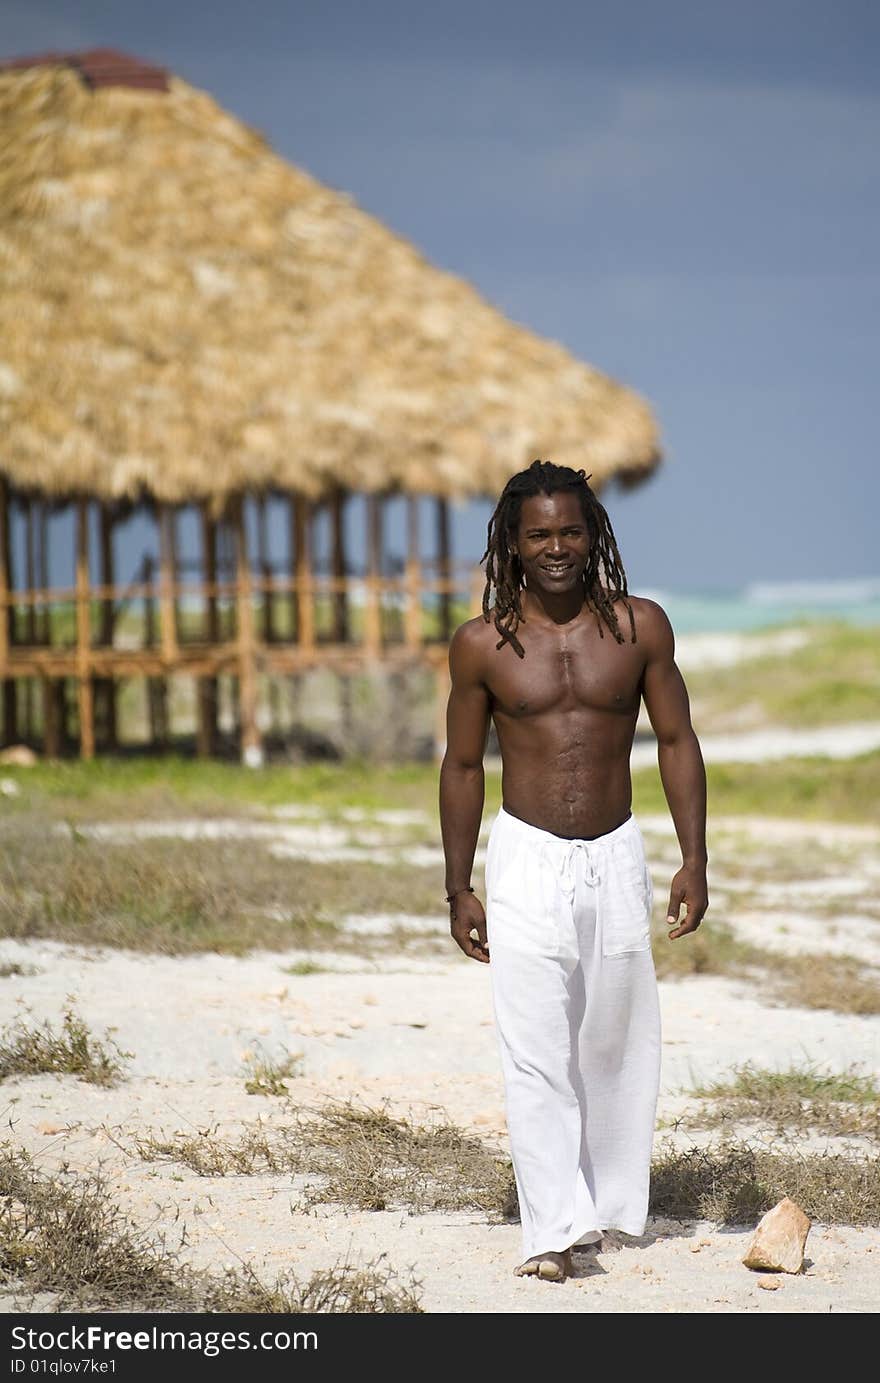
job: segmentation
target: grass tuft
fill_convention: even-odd
[[[692,1127],[713,1127],[748,1121],[760,1121],[781,1133],[797,1129],[814,1129],[837,1136],[860,1135],[880,1139],[880,1090],[872,1078],[858,1073],[852,1067],[840,1073],[821,1074],[816,1067],[791,1067],[786,1070],[766,1070],[749,1062],[734,1068],[729,1079],[695,1086],[691,1093],[700,1099],[712,1102],[712,1107],[693,1111],[677,1121]]]
[[[876,1224],[880,1215],[880,1158],[868,1156],[860,1158],[841,1154],[774,1151],[754,1147],[747,1142],[729,1142],[716,1149],[695,1147],[682,1151],[669,1144],[652,1161],[650,1213],[682,1220],[704,1219],[726,1224],[753,1224],[786,1195],[796,1202],[813,1221],[854,1225]]]
[[[14,1076],[50,1073],[74,1075],[89,1083],[104,1086],[114,1085],[124,1074],[122,1062],[134,1054],[120,1050],[108,1032],[105,1043],[94,1038],[84,1020],[69,1005],[63,1010],[62,1031],[54,1032],[48,1020],[38,1027],[31,1027],[22,1019],[0,1032],[0,1080]]]
[[[134,1149],[144,1160],[181,1162],[202,1177],[283,1172],[304,1177],[308,1183],[302,1190],[303,1204],[336,1203],[367,1210],[402,1208],[417,1213],[476,1209],[506,1215],[516,1203],[509,1160],[442,1118],[427,1126],[390,1115],[385,1108],[359,1107],[347,1100],[293,1110],[293,1122],[270,1126],[260,1121],[246,1128],[238,1139],[222,1139],[213,1128],[167,1139],[137,1138]]]
[[[57,1298],[53,1309],[98,1309],[155,1311],[296,1314],[318,1312],[351,1313],[420,1313],[416,1282],[403,1283],[380,1258],[360,1267],[346,1262],[314,1273],[302,1284],[292,1272],[265,1284],[248,1262],[219,1276],[197,1271],[181,1260],[179,1250],[170,1249],[163,1231],[154,1240],[147,1231],[136,1228],[112,1199],[99,1172],[78,1176],[63,1172],[55,1180],[35,1169],[27,1151],[0,1145],[0,1280],[14,1293],[53,1293]]]
[[[286,1053],[276,1060],[252,1053],[252,1059],[247,1064],[248,1079],[244,1082],[247,1094],[283,1097],[289,1097],[289,1090],[284,1081],[299,1074],[303,1058],[303,1053]]]

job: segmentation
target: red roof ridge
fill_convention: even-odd
[[[21,70],[42,66],[66,65],[77,71],[86,85],[93,89],[109,86],[122,86],[149,90],[168,91],[168,69],[111,48],[94,48],[78,52],[60,52],[52,51],[30,56],[0,60],[0,71]]]

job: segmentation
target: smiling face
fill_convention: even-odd
[[[528,589],[557,594],[574,591],[582,582],[590,551],[589,529],[578,495],[569,489],[530,497],[523,499],[517,533],[510,535],[510,548],[518,553]]]

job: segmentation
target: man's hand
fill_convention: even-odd
[[[487,963],[490,959],[487,938],[486,920],[483,906],[477,897],[469,892],[463,892],[458,894],[450,905],[451,922],[450,927],[452,937],[469,958]],[[478,934],[475,940],[471,935],[472,930]]]
[[[685,865],[677,873],[672,881],[667,919],[667,925],[673,928],[668,935],[668,939],[675,939],[680,936],[692,933],[699,927],[708,908],[708,891],[706,871],[705,867],[697,865]],[[682,904],[686,905],[686,918],[679,923],[679,911]]]

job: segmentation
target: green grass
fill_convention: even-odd
[[[728,924],[708,918],[694,935],[670,941],[665,926],[656,921],[652,929],[652,948],[656,972],[659,979],[677,979],[697,975],[719,975],[745,979],[757,984],[771,996],[788,1006],[867,1015],[880,1013],[880,972],[851,956],[819,953],[789,954],[761,947],[739,938]]]
[[[360,757],[340,763],[313,763],[295,766],[273,765],[255,771],[234,763],[194,760],[171,755],[162,757],[40,763],[28,769],[4,767],[4,775],[14,778],[21,790],[17,796],[0,798],[0,824],[37,812],[43,820],[87,821],[228,815],[252,816],[278,806],[309,805],[332,816],[346,806],[374,810],[391,807],[423,810],[436,824],[439,765],[426,763],[376,765]],[[880,822],[880,750],[842,761],[816,756],[757,764],[707,764],[709,811],[711,815],[756,814],[860,822]],[[669,814],[658,771],[655,766],[632,772],[634,812]],[[484,812],[493,814],[500,804],[500,774],[487,770]],[[437,839],[439,827],[429,827]]]
[[[319,762],[302,765],[269,765],[257,771],[236,763],[194,760],[179,756],[167,756],[39,762],[29,769],[3,767],[4,776],[14,777],[21,789],[20,796],[0,799],[0,821],[21,813],[38,811],[56,820],[85,821],[227,815],[249,816],[274,807],[296,805],[314,806],[331,815],[343,806],[371,809],[410,807],[437,809],[437,770],[426,764],[375,765],[364,759],[348,759],[344,764]]]
[[[690,1113],[677,1122],[694,1127],[713,1127],[747,1121],[757,1121],[780,1132],[795,1129],[814,1129],[837,1136],[853,1134],[880,1139],[880,1089],[873,1078],[849,1068],[843,1072],[822,1074],[815,1066],[790,1067],[786,1070],[768,1070],[749,1062],[736,1067],[727,1079],[694,1086],[690,1093],[709,1104]]]
[[[700,726],[705,730],[722,728],[747,705],[755,708],[756,718],[766,723],[803,727],[880,718],[880,643],[876,628],[857,626],[844,621],[830,620],[808,625],[809,640],[802,647],[777,655],[767,654],[721,669],[693,670],[685,677]]]
[[[880,824],[880,750],[847,759],[839,760],[816,756],[761,763],[719,763],[706,765],[709,823],[713,815],[756,815]],[[632,773],[634,810],[636,814],[669,812],[658,771],[653,767]]]
[[[275,858],[261,843],[151,838],[129,845],[109,845],[75,830],[52,834],[34,820],[18,819],[5,830],[5,849],[0,856],[0,934],[20,939],[41,937],[173,954],[213,951],[241,955],[253,949],[335,949],[366,956],[412,945],[422,950],[441,941],[442,869],[364,861],[324,864],[308,860]],[[342,914],[375,911],[438,914],[438,941],[398,928],[384,937],[349,933],[336,921]]]

